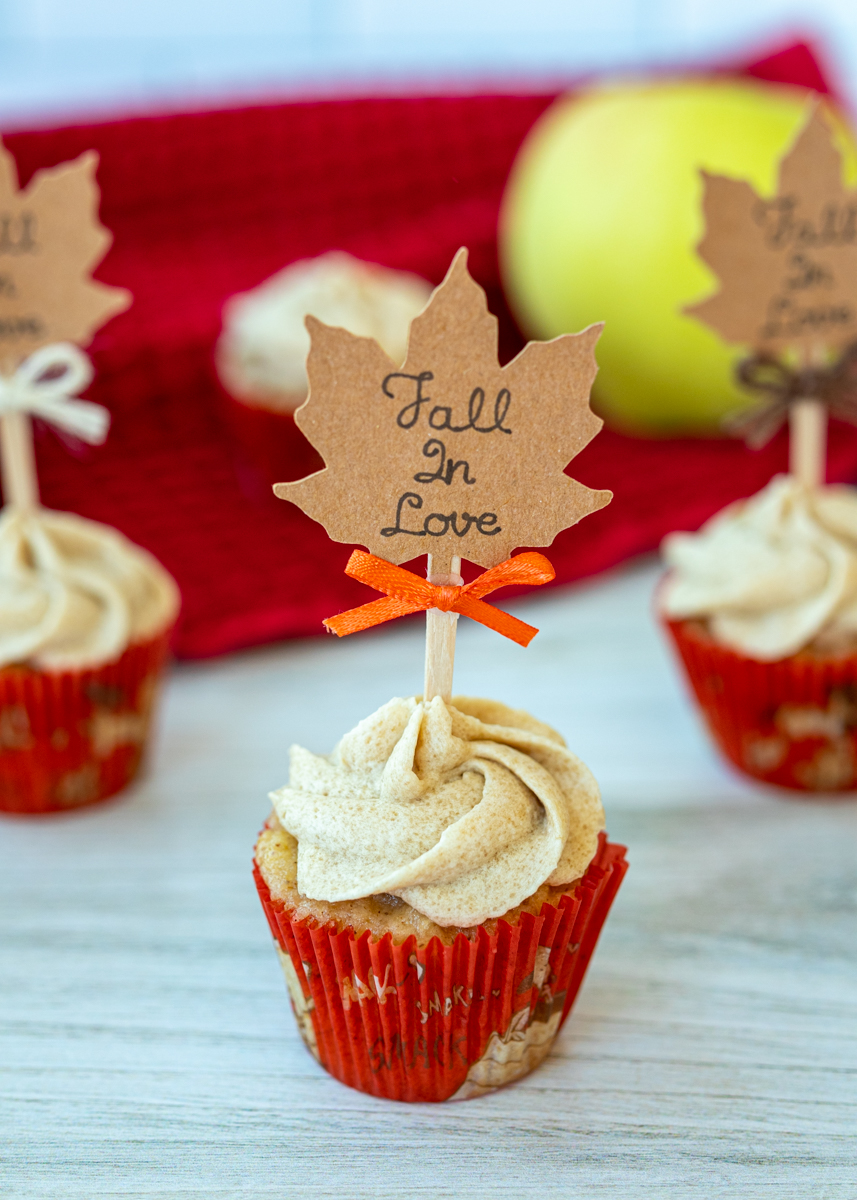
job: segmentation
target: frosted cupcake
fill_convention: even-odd
[[[367,263],[337,250],[292,264],[252,290],[232,297],[224,307],[222,333],[216,348],[216,369],[227,399],[226,413],[231,429],[246,454],[270,482],[305,474],[322,466],[320,458],[295,427],[292,415],[307,397],[306,359],[311,343],[303,321],[308,313],[331,325],[340,326],[357,335],[374,338],[397,364],[404,360],[410,321],[424,308],[433,287],[420,277]]]
[[[748,775],[786,787],[814,791],[852,789],[857,783],[857,490],[844,486],[805,488],[791,476],[777,476],[758,495],[725,508],[695,534],[670,534],[662,551],[670,571],[658,600],[713,738],[729,759]]]
[[[179,606],[179,592],[173,579],[152,556],[113,529],[72,514],[38,508],[29,512],[9,507],[0,514],[0,810],[25,814],[58,811],[102,800],[124,787],[137,772],[147,739],[158,684]]]
[[[624,849],[606,842],[598,786],[588,770],[549,726],[496,702],[457,697],[448,705],[439,696],[426,705],[418,698],[392,700],[346,735],[328,757],[293,746],[289,785],[272,794],[274,811],[256,846],[255,875],[305,1043],[322,1065],[343,1083],[390,1099],[439,1101],[479,1096],[528,1073],[545,1057],[574,1000],[625,866]]]

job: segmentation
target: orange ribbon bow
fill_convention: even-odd
[[[555,571],[547,558],[536,552],[521,553],[482,573],[470,583],[462,586],[433,584],[419,576],[365,551],[354,550],[345,569],[346,574],[385,593],[387,598],[376,600],[325,620],[322,624],[338,636],[345,636],[408,614],[433,608],[468,616],[523,646],[527,646],[539,630],[485,602],[480,598],[501,587],[515,584],[542,585],[555,579]]]

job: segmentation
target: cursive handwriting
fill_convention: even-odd
[[[44,326],[41,320],[35,316],[14,316],[10,317],[0,317],[0,339],[4,339],[24,337],[38,337],[44,332]]]
[[[850,324],[856,318],[853,310],[847,303],[799,306],[788,296],[776,296],[769,301],[767,317],[760,336],[764,340],[775,338],[791,338],[814,333],[822,334],[829,331],[834,331]]]
[[[462,478],[464,483],[470,485],[475,484],[476,480],[470,477],[470,470],[469,463],[464,460],[455,461],[447,457],[444,443],[437,439],[432,438],[427,441],[423,448],[423,456],[429,459],[439,457],[440,461],[436,472],[419,472],[412,478],[419,483],[430,483],[439,480],[450,486],[453,482],[457,469],[462,468]]]
[[[400,534],[421,537],[427,536],[442,537],[451,531],[459,538],[464,537],[474,525],[479,533],[488,536],[494,536],[502,531],[500,525],[493,529],[497,522],[497,514],[489,512],[476,516],[465,512],[444,514],[433,512],[424,517],[422,529],[407,529],[402,524],[403,510],[406,506],[419,511],[423,506],[423,498],[416,493],[406,492],[398,499],[395,526],[381,529],[381,536],[390,537]]]
[[[429,411],[427,422],[430,428],[436,430],[448,430],[456,433],[471,430],[480,433],[490,433],[496,431],[506,434],[513,432],[503,424],[511,403],[510,389],[502,388],[498,393],[493,404],[493,419],[485,418],[489,423],[481,424],[486,398],[484,388],[477,387],[472,390],[468,403],[467,423],[457,425],[452,423],[452,407],[443,405],[436,405]],[[392,380],[406,380],[414,383],[414,396],[397,414],[397,424],[404,429],[411,429],[417,424],[424,406],[431,404],[431,396],[423,394],[423,386],[434,378],[432,371],[425,371],[416,375],[400,372],[389,373],[382,382],[382,392],[393,400],[401,398],[389,386]]]
[[[20,255],[37,253],[39,249],[35,239],[36,218],[35,213],[24,211],[19,214],[0,213],[0,255]]]
[[[840,205],[826,204],[817,221],[796,215],[800,201],[793,194],[767,201],[758,201],[753,208],[753,218],[763,231],[767,245],[772,249],[781,250],[790,246],[805,248],[852,245],[857,241],[857,202]]]
[[[801,291],[818,287],[831,288],[834,283],[833,273],[826,267],[802,253],[794,253],[789,260],[789,267],[794,273],[787,277],[785,281],[785,288],[794,291]]]

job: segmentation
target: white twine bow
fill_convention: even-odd
[[[38,417],[91,444],[102,444],[106,438],[110,422],[110,412],[102,406],[76,397],[92,380],[94,372],[89,359],[77,346],[70,343],[56,343],[39,348],[19,365],[12,376],[0,375],[0,413],[22,412]]]

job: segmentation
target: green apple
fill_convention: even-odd
[[[807,93],[801,89],[749,81],[713,80],[607,87],[557,101],[533,128],[515,162],[503,201],[500,225],[500,252],[506,294],[525,332],[545,340],[604,319],[607,326],[598,347],[597,407],[616,428],[656,435],[717,432],[723,415],[750,400],[732,381],[734,363],[747,349],[728,345],[698,320],[682,313],[684,306],[717,290],[718,281],[694,251],[703,231],[700,169],[748,180],[763,195],[776,191],[778,163],[808,116]],[[851,135],[839,124],[836,135],[844,154],[848,183],[857,178],[857,155]]]

